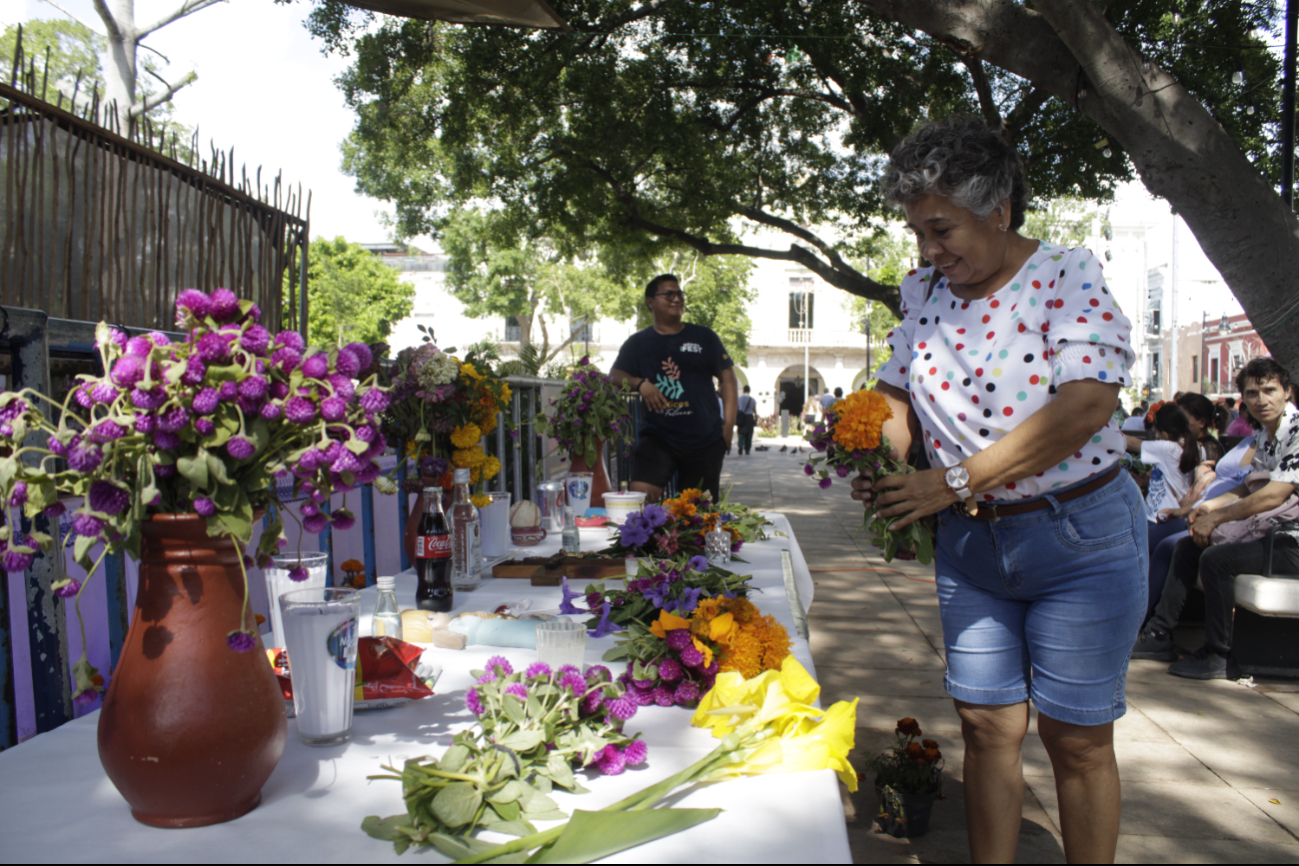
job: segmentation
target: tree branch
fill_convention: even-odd
[[[103,0],[93,0],[94,7],[104,24],[109,39],[120,41],[123,37],[121,27]]]
[[[624,25],[650,16],[679,1],[677,0],[645,0],[640,6],[630,9],[619,15],[597,22],[596,26],[603,32],[611,31]]]
[[[169,14],[164,16],[149,26],[135,31],[134,37],[136,42],[153,32],[173,22],[224,0],[184,0],[181,6]],[[97,7],[103,0],[96,0]]]
[[[983,69],[983,63],[976,55],[960,54],[961,59],[970,72],[984,117],[986,123],[990,129],[1004,135],[1005,128],[1004,123],[992,92],[991,87]]]
[[[159,75],[151,70],[146,70],[164,84],[166,87],[161,93],[155,94],[140,102],[135,103],[130,109],[130,117],[139,117],[171,99],[177,91],[197,80],[197,74],[191,70],[179,83],[169,84]]]

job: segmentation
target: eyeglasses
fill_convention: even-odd
[[[655,297],[666,299],[669,302],[684,301],[684,292],[680,291],[668,291],[666,292],[661,292],[656,294]]]

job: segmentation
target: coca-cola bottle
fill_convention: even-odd
[[[416,567],[418,580],[416,603],[419,609],[441,612],[450,612],[453,603],[452,564],[452,546],[449,528],[442,506],[442,492],[440,488],[426,487],[424,491],[425,510],[422,516],[415,547]]]

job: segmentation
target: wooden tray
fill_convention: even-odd
[[[574,582],[589,582],[627,574],[625,559],[581,557],[572,557],[558,554],[549,558],[533,557],[499,563],[492,570],[492,577],[511,578],[530,578],[532,585],[547,586],[559,586],[564,575]]]

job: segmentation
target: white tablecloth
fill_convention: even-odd
[[[447,651],[436,695],[421,702],[355,715],[353,740],[339,747],[311,748],[300,744],[293,719],[284,756],[263,790],[263,804],[242,818],[225,824],[186,830],[162,830],[137,823],[99,765],[96,746],[97,712],[0,753],[0,862],[395,862],[442,861],[434,851],[396,857],[390,844],[369,838],[358,828],[364,816],[402,813],[399,783],[365,779],[386,764],[399,766],[406,758],[439,753],[473,718],[464,707],[464,690],[473,683],[468,672],[499,652],[520,668],[535,659],[534,651],[472,646],[463,651]],[[748,778],[696,787],[675,803],[684,807],[725,809],[715,820],[612,858],[605,862],[851,862],[836,776],[829,771]],[[679,771],[708,753],[717,743],[708,732],[690,727],[686,709],[643,707],[628,725],[650,744],[648,764],[617,777],[592,778],[586,795],[556,794],[561,809],[598,809]],[[771,515],[783,536],[745,547],[735,570],[754,574],[755,604],[784,623],[795,638],[795,656],[814,673],[807,641],[797,638],[783,582],[779,550],[790,548],[802,603],[811,604],[811,577],[783,516]],[[555,609],[561,600],[558,588],[532,587],[527,580],[487,580],[476,592],[457,594],[454,612],[489,609],[508,601],[532,597],[535,610]],[[403,608],[414,605],[414,578],[409,572],[397,578],[397,596]],[[596,664],[615,639],[588,640],[586,662]],[[583,530],[584,549],[595,549],[603,539],[602,531]],[[366,633],[375,590],[364,592],[362,633]],[[553,545],[533,549],[543,554]]]

